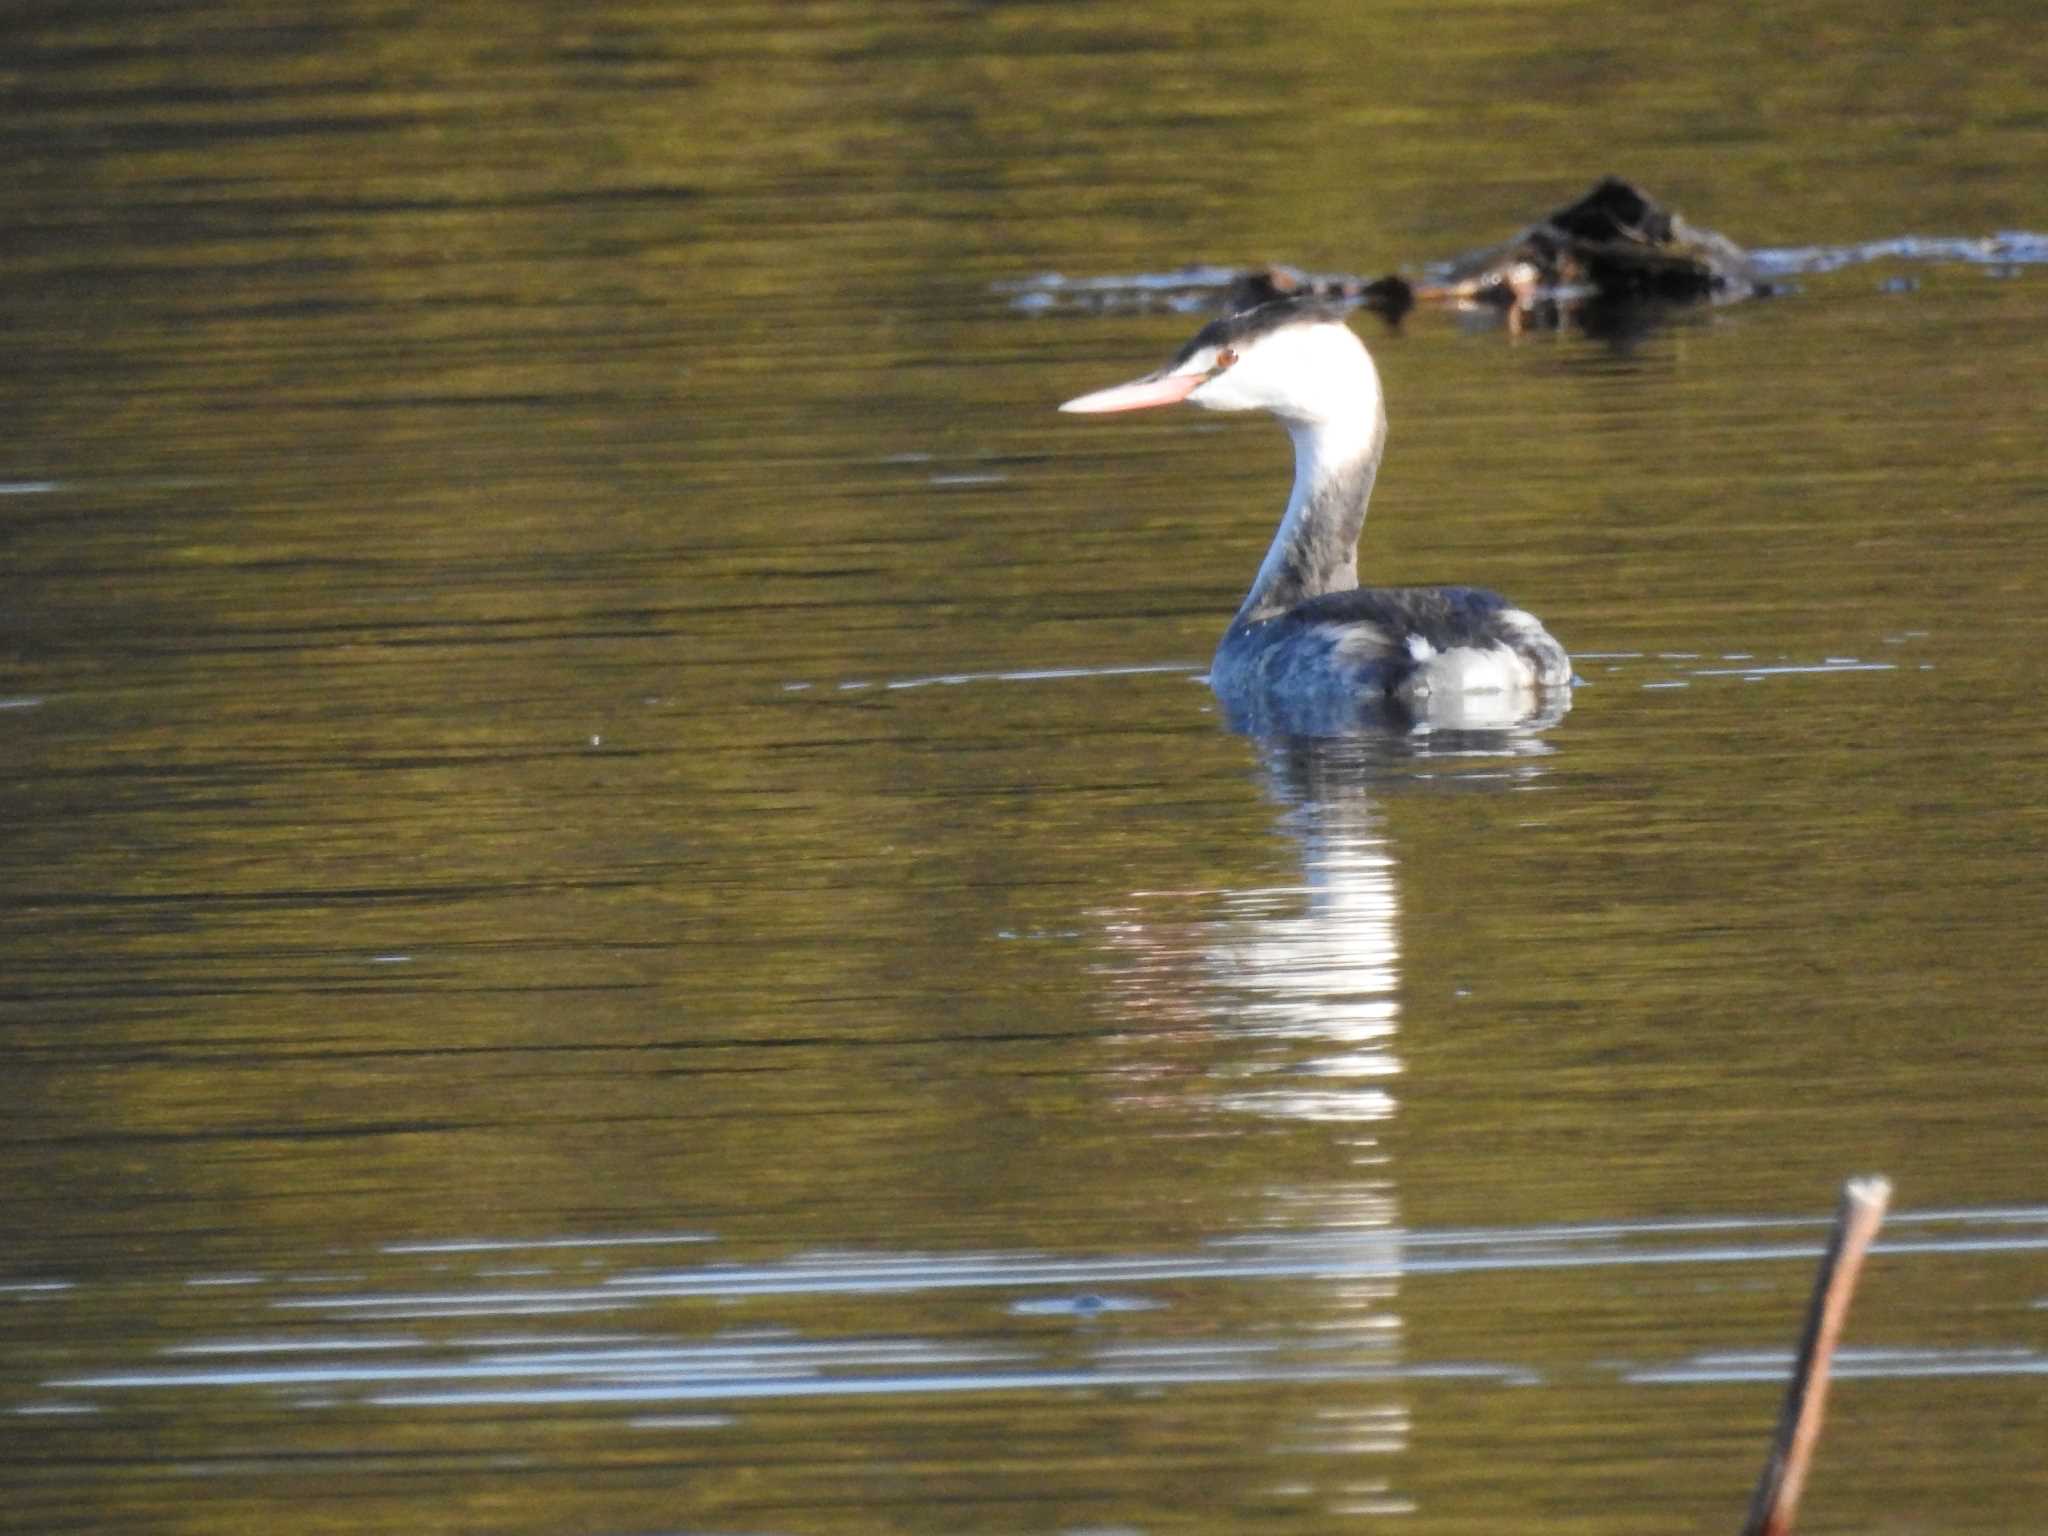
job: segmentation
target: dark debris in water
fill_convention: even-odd
[[[1636,185],[1610,174],[1573,201],[1550,212],[1503,244],[1424,267],[1417,277],[1309,273],[1283,264],[1244,269],[1197,264],[1166,273],[1085,279],[1050,273],[998,286],[1025,311],[1160,309],[1235,314],[1278,298],[1312,295],[1355,305],[1395,323],[1418,305],[1500,312],[1512,330],[1574,322],[1596,332],[1635,331],[1672,307],[1733,302],[1787,292],[1792,278],[1832,271],[1851,264],[1892,259],[1964,262],[2006,275],[2021,267],[2048,263],[2048,236],[2013,231],[1982,238],[1901,237],[1845,246],[1750,251],[1717,231],[1695,226]]]
[[[1608,175],[1577,200],[1547,214],[1504,245],[1449,262],[1422,291],[1425,297],[1484,303],[1505,309],[1524,309],[1575,294],[1610,301],[1681,303],[1704,301],[1721,302],[1769,294],[1772,289],[1743,248],[1719,232],[1696,227],[1627,180]]]

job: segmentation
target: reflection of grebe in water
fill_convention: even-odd
[[[1503,724],[1537,713],[1547,693],[1563,698],[1571,677],[1570,658],[1536,618],[1491,591],[1467,587],[1360,588],[1357,577],[1357,545],[1386,438],[1386,419],[1377,369],[1338,305],[1315,299],[1285,299],[1212,322],[1156,373],[1065,402],[1063,411],[1093,413],[1141,409],[1184,401],[1216,411],[1266,410],[1281,419],[1293,440],[1297,464],[1293,491],[1272,544],[1212,663],[1211,682],[1234,722],[1249,728],[1319,732],[1360,724],[1369,711],[1389,708],[1423,720]]]

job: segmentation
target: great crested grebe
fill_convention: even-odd
[[[1412,719],[1462,724],[1505,724],[1537,714],[1543,695],[1562,700],[1573,673],[1569,656],[1537,619],[1493,592],[1472,587],[1360,588],[1356,549],[1385,443],[1386,417],[1377,370],[1338,303],[1311,297],[1278,300],[1211,322],[1164,367],[1135,380],[1068,400],[1060,410],[1077,413],[1119,412],[1185,402],[1217,411],[1265,410],[1278,417],[1293,439],[1296,469],[1292,493],[1267,555],[1214,656],[1209,680],[1234,723],[1245,729],[1316,732],[1343,728],[1389,710]]]

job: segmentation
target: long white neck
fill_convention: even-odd
[[[1284,419],[1295,449],[1295,480],[1287,507],[1253,584],[1233,622],[1240,626],[1276,616],[1314,597],[1358,586],[1356,551],[1385,442],[1386,419],[1377,377],[1367,360],[1362,388],[1350,392],[1341,409],[1326,411],[1316,417]]]

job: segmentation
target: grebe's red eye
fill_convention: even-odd
[[[1218,352],[1214,362],[1215,369],[1219,371],[1226,369],[1234,365],[1238,359],[1234,349],[1226,348]]]

